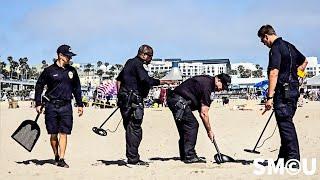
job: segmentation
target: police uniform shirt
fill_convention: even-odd
[[[121,88],[123,88],[127,90],[137,90],[139,93],[143,98],[147,97],[149,91],[152,86],[155,86],[160,85],[160,80],[158,79],[153,78],[149,76],[147,71],[146,70],[143,66],[143,60],[137,56],[137,57],[128,60],[119,75],[116,79],[121,82]]]
[[[289,83],[289,82],[290,66],[291,68],[291,79],[290,83],[298,83],[297,68],[301,65],[302,65],[305,59],[305,56],[297,50],[295,46],[290,43],[286,41],[282,40],[282,38],[277,38],[272,45],[269,53],[269,57],[268,74],[269,76],[270,70],[274,69],[278,69],[279,71],[278,80],[277,84],[280,84]],[[291,52],[291,56],[290,58],[290,54]]]
[[[207,75],[199,75],[201,76],[196,76],[188,79],[182,83],[177,87],[174,89],[174,93],[175,93],[181,96],[187,100],[191,100],[191,104],[190,106],[191,110],[200,110],[202,105],[202,104],[209,107],[211,103],[213,98],[211,97],[214,95],[215,87],[214,81],[214,77]]]
[[[81,87],[79,77],[75,68],[69,65],[67,65],[63,68],[58,66],[55,61],[55,63],[48,67],[44,69],[44,70],[41,74],[36,84],[35,91],[35,98],[36,104],[37,106],[41,105],[41,95],[43,91],[44,86],[47,85],[48,90],[47,88],[46,94],[50,99],[65,100],[70,100],[73,98],[72,94],[74,95],[77,105],[77,106],[82,107],[83,105],[81,99]]]

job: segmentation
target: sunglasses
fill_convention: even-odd
[[[148,55],[149,57],[153,57],[153,54],[149,53],[144,53],[144,55]]]

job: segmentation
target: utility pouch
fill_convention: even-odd
[[[175,106],[177,110],[175,114],[175,117],[174,117],[176,121],[181,121],[183,117],[183,115],[187,106],[191,103],[191,101],[187,101],[180,97],[178,102],[175,105]]]
[[[289,83],[284,83],[283,86],[284,97],[285,99],[289,99],[290,97],[290,87]]]
[[[132,91],[128,91],[130,92],[121,92],[118,94],[118,98],[117,105],[118,107],[122,107],[129,108],[131,106],[130,102],[131,104]]]
[[[143,119],[144,113],[144,107],[142,103],[136,104],[133,103],[132,106],[134,108],[133,115],[135,119]]]

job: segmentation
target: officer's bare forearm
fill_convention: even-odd
[[[202,106],[200,112],[200,116],[207,132],[211,131],[211,127],[209,119],[209,115],[208,113],[209,107],[205,106]]]
[[[116,85],[117,91],[118,93],[120,88],[121,82],[121,81],[116,81]]]
[[[270,69],[269,78],[269,86],[268,95],[269,97],[273,97],[275,92],[275,89],[277,82],[279,70],[277,69],[272,69],[271,71]]]
[[[297,68],[301,70],[304,71],[308,63],[307,59],[305,59],[302,65],[301,65]]]

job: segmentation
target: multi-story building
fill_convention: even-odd
[[[153,59],[153,60],[149,66],[149,70],[151,73],[160,72],[166,72],[171,70],[172,66],[172,62],[178,62],[179,64],[179,68],[184,77],[188,78],[193,76],[205,74],[213,76],[222,73],[227,73],[231,68],[230,62],[229,59],[213,59],[195,60],[191,60],[171,59]]]
[[[308,61],[308,64],[306,68],[306,71],[308,75],[308,77],[312,77],[315,76],[320,75],[320,64],[318,64],[318,62],[317,57],[306,57]]]

